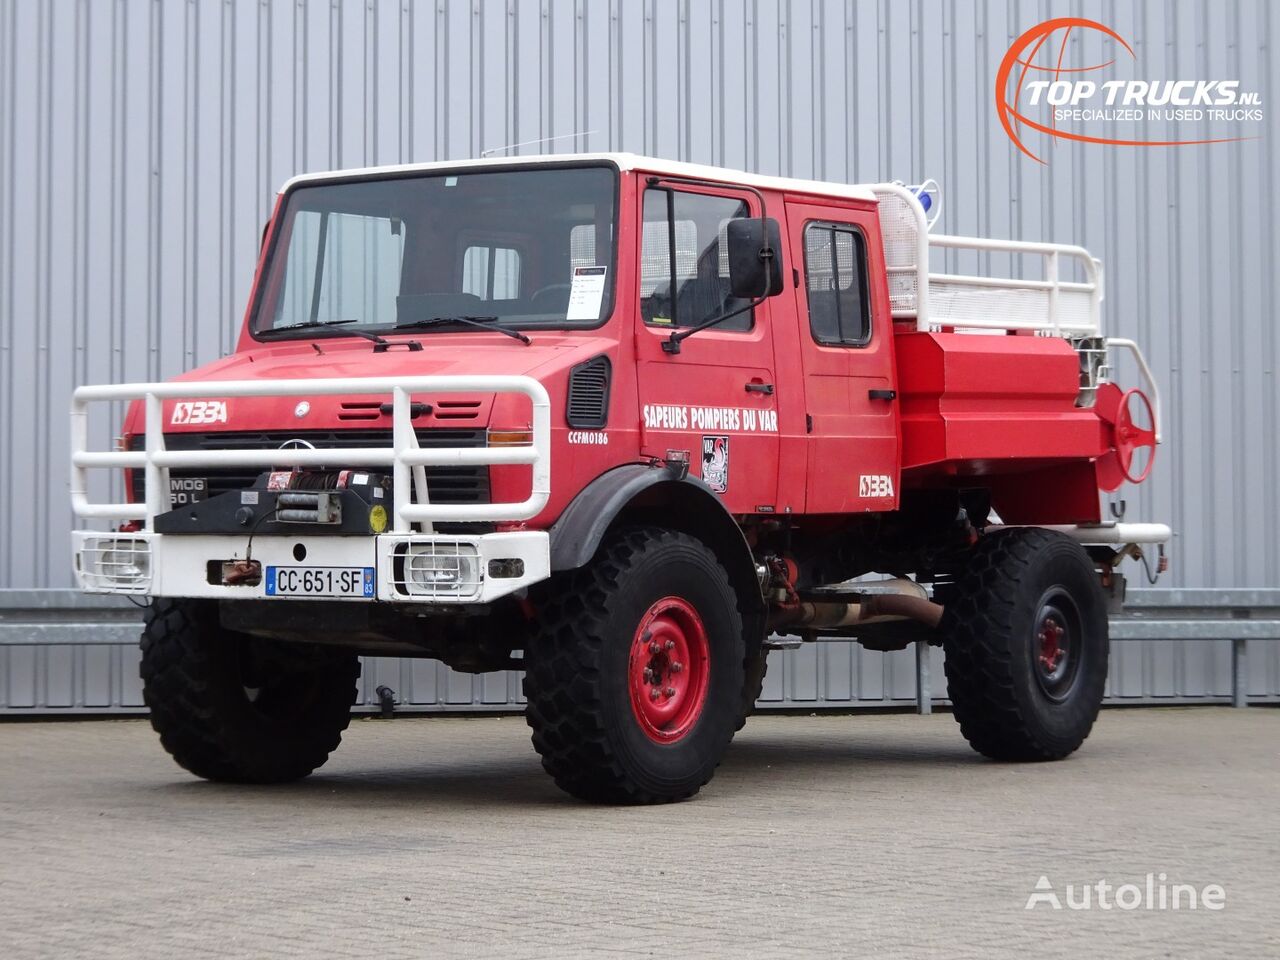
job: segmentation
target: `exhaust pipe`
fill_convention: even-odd
[[[804,601],[781,612],[771,624],[772,629],[800,626],[821,629],[831,629],[861,624],[908,619],[920,622],[935,629],[941,620],[944,608],[928,599],[927,593],[922,586],[910,580],[896,579],[875,583],[876,591],[893,591],[868,594],[853,602]],[[850,585],[850,592],[856,592],[856,585]]]

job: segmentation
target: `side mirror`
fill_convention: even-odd
[[[778,295],[784,289],[781,239],[778,220],[769,218],[737,218],[728,221],[726,230],[727,238],[730,293],[734,298],[747,299]],[[761,256],[767,250],[771,255]]]

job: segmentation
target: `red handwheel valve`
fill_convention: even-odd
[[[1125,480],[1137,484],[1143,482],[1149,475],[1154,463],[1156,443],[1155,420],[1152,404],[1144,392],[1137,388],[1122,392],[1113,384],[1105,384],[1099,388],[1096,407],[1099,418],[1112,426],[1111,449],[1098,460],[1099,484],[1109,492],[1118,489]],[[1145,449],[1150,450],[1141,468],[1135,471],[1136,454]],[[1135,418],[1135,406],[1139,414]],[[1139,426],[1140,422],[1151,426]]]

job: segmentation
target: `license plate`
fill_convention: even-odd
[[[207,478],[179,478],[171,477],[169,483],[172,503],[175,508],[188,505],[205,500],[207,493]]]
[[[374,567],[298,566],[267,566],[265,580],[266,596],[352,597],[361,598],[373,598],[375,594]]]

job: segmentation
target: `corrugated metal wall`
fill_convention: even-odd
[[[470,157],[500,144],[577,134],[524,152],[619,149],[795,176],[862,181],[933,176],[944,184],[943,231],[1083,243],[1107,263],[1107,328],[1142,342],[1166,391],[1169,440],[1151,483],[1125,492],[1131,518],[1168,520],[1176,527],[1171,585],[1225,587],[1280,585],[1277,417],[1275,286],[1277,126],[1270,109],[1280,17],[1265,0],[1190,3],[842,2],[835,0],[391,0],[0,0],[0,589],[68,585],[65,401],[76,383],[163,378],[230,350],[247,297],[259,234],[278,184],[295,172],[381,163]],[[1131,41],[1144,77],[1237,78],[1262,93],[1268,118],[1255,142],[1174,150],[1058,146],[1044,167],[1016,154],[991,109],[994,71],[1013,38],[1040,20],[1067,14],[1101,19]],[[852,654],[811,651],[815,683],[844,696],[883,696],[897,676],[844,664]],[[1179,647],[1142,655],[1144,677],[1172,669],[1207,689],[1218,681]],[[1100,41],[1076,35],[1079,63],[1110,58]],[[1177,134],[1148,123],[1148,140]]]
[[[1107,703],[1232,702],[1231,640],[1199,639],[1203,635],[1247,638],[1244,693],[1250,702],[1280,702],[1280,646],[1276,629],[1280,621],[1280,589],[1218,591],[1161,589],[1133,593],[1130,613],[1112,624],[1112,655],[1106,695]],[[138,669],[141,612],[125,598],[83,595],[70,590],[18,591],[0,591],[0,714],[131,713],[144,709]],[[766,708],[807,709],[911,704],[916,700],[915,652],[878,653],[842,640],[772,653],[760,705]],[[517,674],[463,675],[433,661],[365,657],[360,686],[359,708],[377,709],[379,685],[392,687],[399,710],[414,712],[495,711],[523,704]],[[947,696],[940,649],[929,649],[929,690],[936,701]],[[1139,636],[1171,639],[1137,640]]]

